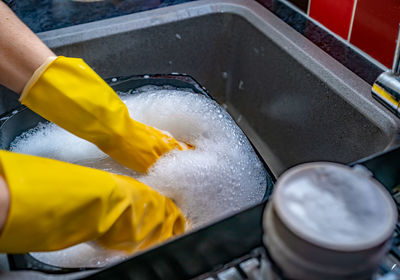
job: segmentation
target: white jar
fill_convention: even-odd
[[[264,212],[263,222],[264,234],[264,243],[272,258],[288,278],[295,279],[368,279],[377,269],[383,257],[390,247],[390,240],[397,221],[397,209],[393,200],[387,190],[369,175],[344,165],[324,162],[318,162],[300,165],[289,170],[280,177],[275,187],[274,193]]]

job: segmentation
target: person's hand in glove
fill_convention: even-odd
[[[183,232],[185,227],[185,219],[180,211],[171,200],[132,178],[52,160],[0,151],[0,252],[21,253],[32,251],[47,251],[61,249],[85,241],[94,240],[105,247],[132,252],[156,244]],[[172,137],[156,129],[137,122],[130,118],[126,107],[112,89],[87,65],[80,59],[57,57],[20,21],[4,3],[0,2],[0,83],[18,93],[22,93],[20,101],[42,116],[81,137],[92,142],[119,162],[135,170],[144,172],[163,154],[175,148],[186,149]]]
[[[103,151],[122,164],[136,171],[144,172],[163,154],[175,148],[182,149],[184,148],[172,137],[154,128],[131,119],[127,108],[117,95],[81,58],[51,57],[37,70],[25,87],[21,95],[20,102],[48,120],[55,123],[78,136],[95,144]]]
[[[185,220],[182,214],[172,201],[149,187],[130,177],[110,173],[103,171],[54,160],[8,152],[0,150],[0,174],[4,179],[8,187],[10,202],[8,217],[2,231],[0,230],[0,252],[19,253],[56,250],[68,247],[78,243],[93,240],[105,248],[121,250],[131,253],[159,243],[185,231]]]
[[[0,82],[6,86],[21,94],[20,101],[38,114],[80,137],[94,143],[103,151],[122,164],[136,171],[145,172],[163,154],[175,148],[186,149],[186,145],[180,143],[172,137],[154,128],[138,122],[129,117],[129,113],[125,105],[111,88],[81,59],[75,58],[57,57],[6,7],[0,1],[0,55],[5,51],[0,63]]]

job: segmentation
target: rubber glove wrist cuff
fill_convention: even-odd
[[[35,71],[31,77],[25,85],[23,90],[20,96],[19,101],[22,102],[22,101],[25,97],[29,91],[29,90],[38,79],[40,76],[46,69],[48,67],[54,62],[57,57],[58,56],[50,56],[45,60],[39,68],[35,70]]]

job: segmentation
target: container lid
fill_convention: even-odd
[[[347,166],[328,162],[318,162],[300,165],[284,173],[279,179],[273,195],[273,205],[284,224],[297,235],[309,242],[325,248],[341,251],[353,251],[364,250],[380,244],[385,241],[392,235],[397,219],[397,209],[388,191],[368,174]]]

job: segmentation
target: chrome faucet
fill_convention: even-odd
[[[396,47],[395,52],[392,69],[382,73],[376,80],[374,83],[371,91],[374,98],[381,102],[400,118],[400,26],[399,31],[396,43]]]

